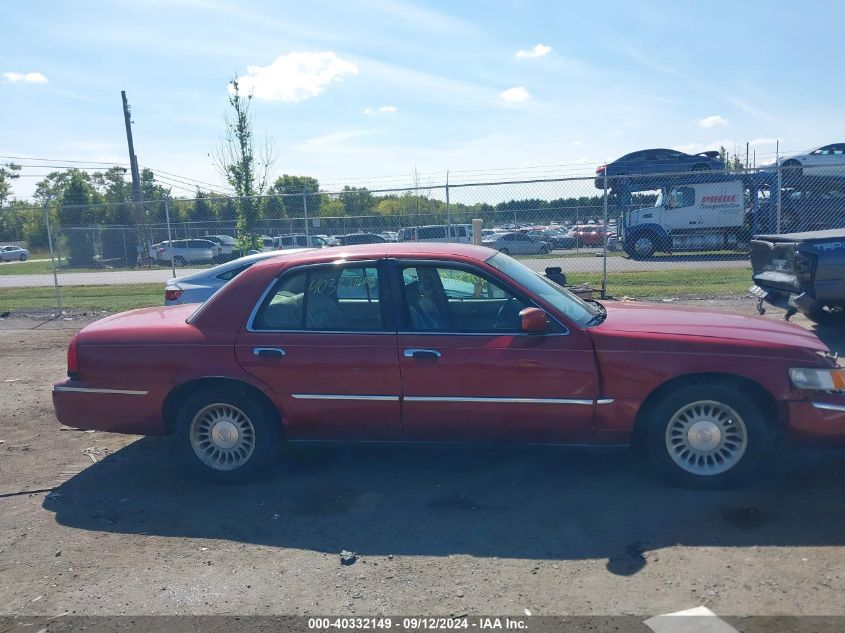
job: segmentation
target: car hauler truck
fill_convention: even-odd
[[[741,179],[717,182],[678,184],[662,188],[653,207],[641,208],[625,212],[622,230],[626,252],[633,258],[648,258],[658,251],[733,250],[747,250],[751,232],[747,219],[745,195],[745,186]]]

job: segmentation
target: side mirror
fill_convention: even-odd
[[[519,312],[519,316],[521,320],[521,329],[525,332],[531,334],[539,334],[546,333],[549,328],[548,314],[543,310],[538,308],[530,307],[524,309]]]

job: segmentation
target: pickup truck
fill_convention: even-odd
[[[750,290],[758,299],[758,311],[763,314],[763,301],[787,310],[786,320],[798,311],[816,323],[823,325],[845,325],[845,229],[831,229],[819,231],[755,236],[751,243],[751,258],[754,285]]]

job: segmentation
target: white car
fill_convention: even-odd
[[[551,252],[552,248],[548,242],[537,240],[522,233],[514,232],[502,233],[492,237],[483,239],[481,245],[498,250],[502,253],[514,255],[526,255],[547,254]]]
[[[242,257],[193,274],[168,280],[165,286],[165,298],[164,305],[172,305],[204,302],[229,281],[257,262],[282,255],[288,255],[310,249],[289,249],[291,250],[262,252]]]
[[[834,143],[817,148],[805,154],[788,157],[781,159],[780,164],[787,174],[814,176],[845,176],[845,143]]]
[[[220,245],[221,249],[220,256],[227,256],[232,255],[236,247],[236,241],[234,237],[224,234],[219,235],[207,235],[202,238],[211,241]]]
[[[29,251],[26,249],[18,246],[11,245],[0,247],[0,261],[26,261],[29,256]]]
[[[317,235],[294,234],[282,235],[273,238],[273,248],[286,250],[291,249],[311,247],[320,248],[326,247],[330,245],[327,239]]]
[[[430,225],[424,226],[403,228],[399,230],[397,237],[399,242],[439,242],[468,243],[472,243],[472,226],[468,224],[451,224],[451,238],[446,237],[450,226],[444,225]]]
[[[181,240],[164,241],[149,248],[149,258],[162,263],[171,263],[171,259],[175,265],[182,266],[186,264],[209,263],[221,254],[221,246],[209,240],[199,239],[185,239]]]

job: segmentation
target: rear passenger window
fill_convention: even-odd
[[[378,269],[373,266],[348,266],[343,268],[332,266],[311,269],[283,277],[261,305],[252,323],[252,330],[377,331],[383,327],[378,288]]]
[[[241,266],[222,273],[217,275],[217,279],[228,281],[232,279],[252,265],[253,264],[247,264]]]

